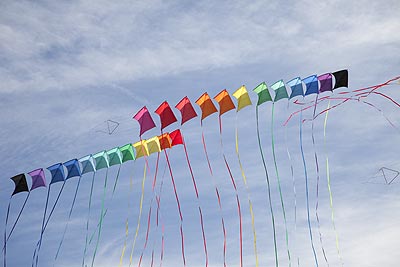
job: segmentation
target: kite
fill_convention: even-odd
[[[184,241],[183,222],[183,217],[180,203],[174,177],[173,174],[171,165],[169,159],[168,154],[166,150],[164,150],[164,153],[165,157],[168,167],[174,191],[176,201],[179,213],[180,221],[181,246],[182,258],[183,262],[183,266],[186,266],[185,249]],[[169,125],[177,121],[177,120],[170,107],[168,103],[166,101],[160,105],[155,112],[156,113],[160,116],[161,124],[161,134],[163,134],[163,129]]]
[[[191,176],[193,185],[196,195],[197,202],[199,214],[201,228],[202,234],[204,251],[205,255],[205,266],[207,267],[208,265],[208,259],[207,244],[206,237],[204,229],[203,213],[201,208],[199,195],[195,178],[189,158],[186,145],[184,141],[184,139],[179,129],[170,133],[170,137],[172,140],[172,146],[179,145],[183,145],[184,150],[187,164],[190,171]]]
[[[139,213],[138,220],[135,233],[130,255],[129,266],[131,266],[133,258],[134,248],[135,250],[136,241],[140,227],[140,223],[142,212],[143,202],[144,196],[145,180],[146,182],[148,164],[147,162],[147,158],[146,158],[149,154],[147,144],[145,140],[140,140],[142,141],[137,142],[132,145],[135,150],[135,162],[139,157],[144,157],[145,159],[144,169],[141,190],[142,190],[141,195],[139,207]],[[122,266],[123,262],[124,255],[126,247],[126,243],[125,241],[124,245],[120,259],[120,266]]]
[[[250,213],[251,217],[253,236],[254,249],[255,255],[255,261],[256,267],[258,267],[258,262],[257,243],[254,214],[252,202],[250,198],[250,194],[249,189],[247,183],[247,179],[241,162],[239,150],[238,133],[238,125],[237,127],[238,114],[237,116],[238,111],[247,106],[252,105],[250,98],[247,91],[246,87],[243,85],[232,94],[237,100],[236,126],[235,129],[235,151],[237,156],[240,169],[244,184],[246,189],[249,206]]]
[[[195,195],[201,230],[205,267],[209,265],[209,257],[200,196],[195,175],[184,138],[180,128],[170,132],[164,132],[165,128],[178,121],[166,100],[155,111],[160,117],[160,135],[147,139],[142,139],[142,135],[156,126],[148,110],[145,106],[132,117],[139,122],[139,142],[106,150],[77,159],[55,164],[47,168],[51,175],[51,179],[48,185],[40,236],[36,245],[32,260],[32,267],[39,265],[39,256],[45,231],[56,207],[66,182],[69,178],[78,177],[75,191],[61,238],[53,261],[58,259],[72,215],[82,177],[86,173],[93,172],[89,200],[85,244],[82,263],[82,267],[86,267],[87,252],[92,240],[96,241],[90,266],[94,267],[105,217],[109,209],[105,206],[109,167],[119,164],[112,192],[112,200],[119,180],[122,163],[143,157],[144,165],[138,220],[130,254],[129,266],[131,266],[139,232],[143,207],[146,177],[150,174],[148,158],[151,154],[157,153],[152,189],[153,195],[151,200],[147,218],[147,229],[144,236],[144,243],[138,261],[138,267],[142,265],[150,237],[154,236],[150,267],[154,265],[154,249],[158,235],[151,233],[152,215],[157,207],[156,219],[157,233],[161,216],[161,196],[165,173],[168,166],[180,220],[179,231],[183,266],[186,266],[185,250],[186,251],[182,212],[173,170],[168,149],[182,144]],[[326,172],[332,223],[335,234],[337,254],[342,265],[343,261],[340,253],[338,233],[335,224],[328,155],[326,147],[326,130],[329,111],[351,100],[368,105],[378,111],[394,128],[399,129],[384,115],[382,110],[364,99],[371,95],[380,96],[400,108],[400,104],[392,98],[378,90],[400,79],[397,77],[381,84],[351,91],[336,92],[338,88],[348,88],[348,70],[342,70],[321,75],[312,75],[304,79],[297,77],[285,84],[281,79],[269,87],[276,93],[272,99],[265,81],[252,90],[259,96],[256,107],[256,117],[258,144],[266,179],[273,234],[275,266],[279,267],[275,218],[272,202],[272,191],[260,136],[258,106],[267,102],[272,101],[271,135],[272,153],[285,228],[285,240],[289,267],[296,257],[298,266],[300,261],[296,251],[290,251],[288,228],[280,175],[277,162],[274,126],[275,114],[275,102],[287,98],[287,111],[291,103],[304,106],[300,109],[292,113],[285,122],[284,127],[294,115],[299,114],[299,141],[305,179],[308,230],[316,267],[319,265],[311,225],[309,190],[309,182],[303,142],[303,124],[311,119],[311,136],[316,169],[316,199],[315,212],[320,244],[326,264],[329,264],[322,238],[319,210],[320,181],[321,177],[314,127],[314,122],[318,116],[325,114],[324,125],[324,147],[326,166]],[[243,266],[243,241],[242,225],[243,221],[238,189],[224,150],[222,130],[222,115],[231,110],[236,109],[235,150],[247,195],[251,219],[256,267],[259,265],[254,214],[248,185],[239,151],[238,112],[246,107],[251,106],[252,102],[244,84],[233,93],[237,101],[236,107],[226,89],[222,90],[213,98],[220,105],[218,110],[209,95],[205,93],[195,102],[201,109],[200,125],[202,129],[202,144],[218,202],[223,236],[223,260],[226,267],[227,235],[219,191],[214,178],[213,171],[207,149],[204,135],[203,120],[213,114],[218,112],[220,143],[220,152],[236,196],[239,224],[239,254],[240,267]],[[7,244],[25,207],[31,192],[38,187],[47,187],[43,168],[28,173],[32,179],[32,187],[28,188],[25,174],[21,173],[11,178],[15,186],[14,190],[10,197],[5,218],[4,241],[3,251],[4,255],[4,267],[7,263]],[[99,220],[92,235],[89,235],[89,224],[95,175],[98,171],[105,168],[106,170],[100,215]],[[182,125],[198,116],[188,97],[183,97],[176,106],[181,115],[180,125]],[[27,195],[9,233],[7,231],[12,199],[14,195],[27,191]],[[290,162],[290,167],[293,184],[294,202],[294,238],[297,231],[297,203],[295,175],[292,160],[287,142],[287,128],[285,128],[286,151]],[[156,190],[160,153],[164,150],[165,162],[164,172],[160,185]],[[63,182],[52,208],[49,200],[52,183]],[[122,266],[128,240],[129,210],[125,223],[125,238],[119,265]],[[162,266],[164,254],[164,225],[161,219],[161,237],[160,266]],[[303,111],[313,108],[312,118],[303,119]],[[317,113],[317,106],[328,99],[328,107]],[[112,129],[113,125],[108,124],[109,134],[113,134],[119,123]],[[316,94],[314,101],[305,100],[308,95]],[[296,97],[303,97],[302,103],[298,100],[292,101]],[[291,87],[290,97],[286,87]],[[291,239],[292,247],[296,247],[295,242]],[[332,94],[323,96],[324,91]],[[340,102],[330,105],[333,100]],[[385,169],[381,169],[385,179]],[[389,185],[393,180],[385,182]],[[130,195],[132,190],[132,176]],[[130,201],[127,206],[130,210]],[[334,91],[336,96],[332,96]]]
[[[93,155],[93,159],[95,160],[96,166],[96,171],[100,170],[101,169],[106,168],[106,173],[104,182],[103,193],[99,223],[97,238],[95,248],[93,254],[91,265],[93,267],[94,265],[95,260],[101,235],[102,226],[103,222],[104,215],[105,200],[107,189],[107,185],[109,165],[109,160],[106,151],[102,151]]]
[[[19,193],[24,192],[28,192],[27,197],[26,197],[21,209],[13,226],[9,235],[10,237],[20,216],[21,215],[27,201],[30,193],[27,183],[25,174],[22,173],[10,178],[13,182],[14,182],[15,186],[14,190],[10,197],[7,209],[5,224],[4,231],[4,244],[3,248],[4,266],[6,266],[6,260],[7,242],[9,238],[8,236],[7,238],[7,227],[10,209],[12,196]]]
[[[196,100],[196,104],[200,106],[202,113],[201,121],[200,122],[202,130],[202,142],[204,151],[209,169],[211,177],[215,190],[218,203],[221,220],[221,224],[223,235],[223,259],[224,267],[226,267],[226,248],[227,246],[226,231],[222,208],[221,200],[218,188],[214,178],[212,168],[209,159],[205,141],[204,134],[203,123],[203,119],[212,114],[218,111],[217,110],[208,94],[204,93],[200,98]],[[194,111],[192,104],[188,100],[186,96],[185,98],[180,101],[176,107],[181,112],[182,120],[182,125],[184,122],[183,118],[187,118],[189,117],[193,118],[197,116]],[[186,106],[190,107],[185,109],[181,104],[182,102],[184,102]],[[187,111],[190,114],[186,114]]]
[[[267,86],[264,81],[257,86],[252,90],[257,93],[258,97],[258,101],[256,107],[256,122],[257,134],[259,149],[263,164],[264,171],[265,173],[267,186],[269,205],[271,216],[273,232],[274,251],[275,257],[275,266],[277,267],[279,266],[278,259],[277,243],[275,223],[275,219],[272,204],[271,193],[271,189],[268,171],[262,147],[261,142],[259,127],[259,117],[258,106],[266,102],[272,101],[272,98],[270,94]]]
[[[49,185],[47,194],[46,201],[42,223],[40,237],[35,249],[32,261],[32,265],[33,267],[35,263],[37,267],[38,265],[39,257],[39,253],[41,248],[43,236],[44,232],[53,213],[58,202],[65,185],[66,179],[65,181],[65,176],[64,169],[62,163],[57,163],[47,168],[50,172],[52,177]],[[46,221],[46,216],[49,199],[51,189],[51,185],[58,182],[63,182],[56,199],[50,212],[47,219]]]
[[[82,176],[81,173],[79,162],[77,159],[72,159],[62,164],[67,168],[67,173],[66,180],[73,177],[79,177],[78,180],[73,199],[69,213],[67,222],[65,226],[63,234],[56,253],[54,261],[55,260],[56,261],[63,243],[68,226],[69,223],[71,218],[72,213],[76,199]]]
[[[224,89],[213,98],[218,102],[220,108],[219,111],[219,120],[220,140],[221,150],[225,165],[230,177],[232,185],[235,191],[237,203],[239,222],[239,241],[240,257],[239,262],[241,267],[243,266],[243,245],[242,228],[242,224],[241,207],[238,192],[235,181],[224,152],[222,137],[222,126],[221,115],[222,115],[230,110],[235,109],[235,106],[232,101],[226,89]]]
[[[191,176],[193,185],[196,195],[199,213],[201,229],[202,231],[203,244],[205,257],[205,266],[208,267],[208,259],[207,244],[204,229],[204,225],[202,213],[197,186],[193,172],[188,155],[187,149],[180,131],[176,130],[171,132],[169,136],[171,140],[171,144],[168,143],[170,142],[167,137],[159,140],[163,140],[163,143],[166,143],[168,148],[175,145],[181,144],[183,145],[186,159]],[[177,121],[177,120],[170,107],[166,101],[160,105],[156,112],[160,116],[161,124],[162,125],[161,130],[165,127]],[[197,116],[192,106],[187,104],[191,102],[185,97],[178,105],[182,110],[185,109],[184,111],[185,117],[182,116],[182,124],[193,117]]]
[[[296,182],[294,174],[294,170],[292,158],[289,149],[287,138],[287,133],[288,127],[285,127],[285,140],[286,150],[290,164],[291,175],[292,179],[293,190],[294,202],[294,237],[292,242],[294,247],[293,256],[297,258],[297,265],[299,266],[300,259],[297,253],[297,201]],[[287,110],[289,110],[290,99],[297,96],[304,96],[303,86],[302,81],[300,77],[296,77],[288,82],[287,84],[291,89],[291,93],[289,98],[288,99]]]
[[[303,135],[302,131],[303,127],[302,126],[303,122],[302,117],[302,111],[300,114],[299,126],[300,136],[300,147],[303,163],[305,179],[306,195],[307,217],[309,232],[310,240],[316,266],[318,266],[318,261],[313,240],[312,227],[311,229],[310,214],[309,195],[308,178],[307,167],[304,154],[303,143]],[[318,98],[318,80],[315,74],[302,80],[306,87],[305,96],[313,93],[317,94],[315,101],[317,104]],[[327,261],[323,247],[322,246],[323,253],[326,261]],[[316,165],[318,162],[315,153]],[[317,172],[317,178],[318,176],[318,170]]]
[[[288,98],[288,96],[285,85],[282,80],[276,82],[270,87],[275,91],[275,95],[273,103],[272,101],[271,128],[271,136],[272,150],[273,158],[278,185],[280,199],[283,215],[286,235],[285,236],[287,252],[289,262],[289,266],[291,266],[291,257],[289,247],[289,237],[288,233],[286,216],[283,196],[282,193],[279,173],[276,158],[275,150],[274,131],[274,114],[275,102],[276,102],[281,99]]]
[[[84,157],[80,159],[79,160],[82,166],[81,175],[82,175],[89,172],[93,172],[93,174],[91,182],[91,186],[88,205],[88,212],[86,224],[86,229],[85,246],[84,250],[82,263],[82,267],[85,267],[85,260],[87,252],[87,248],[89,239],[89,224],[91,209],[91,204],[94,185],[94,183],[96,172],[96,167],[93,158],[93,157],[90,153],[90,155]]]

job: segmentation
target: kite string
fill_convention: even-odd
[[[86,230],[85,245],[83,259],[82,263],[82,267],[84,267],[85,259],[87,250],[89,230],[89,225],[91,208],[92,194],[93,194],[94,182],[96,173],[94,170],[91,183],[91,188],[89,198],[88,208],[88,212],[86,224]]]
[[[237,112],[236,115],[236,121],[235,142],[235,149],[237,156],[240,169],[244,184],[246,189],[249,206],[249,211],[250,211],[252,227],[253,237],[253,241],[254,249],[256,264],[255,266],[258,267],[259,263],[258,261],[257,244],[256,230],[255,225],[255,221],[252,202],[250,198],[250,193],[243,167],[241,162],[239,150],[238,132],[237,119]]]
[[[222,208],[221,200],[218,188],[214,178],[212,169],[208,156],[205,140],[204,135],[204,131],[202,122],[201,120],[202,135],[202,139],[203,147],[206,157],[210,172],[212,182],[214,186],[218,202],[220,216],[221,218],[221,223],[223,234],[223,255],[224,267],[226,267],[226,255],[227,241],[227,237]]]
[[[324,258],[327,265],[329,267],[329,263],[326,254],[323,244],[323,242],[321,230],[318,210],[319,204],[319,183],[320,179],[319,166],[318,158],[317,154],[316,145],[314,133],[314,124],[316,112],[317,103],[319,95],[318,92],[315,99],[315,103],[313,113],[313,119],[311,123],[311,134],[314,153],[314,157],[315,161],[317,179],[316,184],[316,201],[315,212],[319,237],[319,239]]]
[[[220,138],[220,142],[222,154],[226,168],[227,168],[231,181],[233,187],[235,191],[236,198],[238,211],[239,223],[239,242],[240,250],[240,267],[244,266],[243,265],[243,246],[242,225],[242,221],[241,208],[238,191],[236,185],[234,178],[232,173],[225,155],[222,138],[222,123],[221,116],[219,116],[219,120]]]
[[[327,110],[328,108],[328,110],[325,115],[323,133],[324,131],[324,148],[326,156],[326,167],[327,183],[329,195],[331,212],[331,217],[332,225],[334,230],[336,243],[336,248],[338,256],[342,266],[344,265],[343,262],[339,247],[339,242],[338,231],[337,233],[334,217],[333,197],[332,194],[330,179],[330,174],[329,163],[328,154],[326,148],[326,132],[328,115],[329,113],[330,101],[329,99]]]
[[[63,243],[68,226],[70,221],[73,209],[73,208],[75,204],[76,199],[82,176],[80,174],[78,181],[74,195],[71,207],[69,212],[68,219],[65,226],[62,237],[60,242],[54,259],[54,263],[53,266],[54,266],[59,254],[61,248]]]
[[[183,217],[182,215],[180,203],[176,187],[175,181],[172,170],[167,152],[164,149],[164,152],[166,159],[173,187],[177,205],[179,213],[180,219],[180,224],[181,244],[181,250],[182,254],[183,266],[186,266],[185,251],[184,239],[183,226]]]
[[[203,245],[205,256],[205,266],[207,267],[208,265],[208,258],[207,243],[205,234],[203,216],[198,191],[196,182],[191,165],[189,158],[185,141],[182,141],[183,145],[187,163],[189,168],[193,184],[196,195],[199,213],[201,228],[202,231]]]
[[[260,152],[266,177],[267,188],[268,194],[269,204],[271,215],[272,224],[273,232],[274,249],[275,259],[275,266],[277,267],[279,266],[278,257],[276,234],[275,223],[275,219],[272,204],[271,194],[271,190],[268,172],[265,160],[264,155],[261,144],[260,134],[259,127],[259,123],[258,104],[256,107],[256,117],[257,135],[259,147]]]
[[[6,253],[7,247],[6,249],[7,235],[7,226],[9,215],[11,203],[12,195],[11,195],[9,200],[6,216],[5,222],[4,235],[4,247],[3,252],[4,262],[3,266],[6,267]]]
[[[303,144],[302,125],[303,124],[302,117],[302,112],[300,112],[299,128],[300,142],[300,147],[302,158],[304,171],[305,179],[306,195],[307,215],[307,219],[309,231],[310,240],[312,248],[314,259],[317,267],[319,266],[314,245],[312,232],[310,218],[309,198],[308,181],[307,167],[303,148]]]
[[[107,167],[106,174],[104,185],[102,202],[102,206],[101,210],[100,219],[99,225],[98,232],[95,249],[94,251],[92,260],[91,265],[93,267],[97,252],[100,239],[101,235],[102,226],[103,222],[103,218],[105,202],[106,195],[107,189],[108,172],[108,168]]]
[[[278,185],[279,192],[284,221],[285,227],[285,235],[287,252],[289,263],[289,267],[291,266],[291,258],[289,246],[289,237],[288,233],[286,215],[283,197],[282,191],[281,189],[280,178],[277,164],[275,151],[274,130],[274,112],[275,102],[273,102],[272,105],[272,109],[271,130],[271,136],[272,150],[273,158],[275,169]]]
[[[294,204],[294,239],[292,243],[294,248],[294,253],[297,254],[297,204],[297,198],[296,185],[294,173],[293,161],[289,150],[287,138],[287,133],[288,127],[284,125],[285,129],[285,143],[287,155],[289,160],[290,164],[291,175],[293,188]],[[292,255],[297,258],[297,266],[301,265],[300,264],[300,260],[298,255]],[[288,112],[289,110],[289,104],[290,102],[288,98],[287,109]]]

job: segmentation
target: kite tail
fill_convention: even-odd
[[[66,223],[62,237],[58,247],[57,252],[54,259],[54,266],[57,259],[61,248],[63,243],[68,226],[69,223],[71,218],[72,213],[75,203],[78,191],[80,185],[81,179],[82,176],[80,176],[78,180],[78,181],[74,195],[74,196],[71,207],[69,213],[67,223]]]
[[[332,224],[334,230],[336,242],[336,247],[338,256],[342,266],[344,265],[343,262],[339,247],[339,242],[338,231],[337,233],[334,217],[334,213],[333,200],[331,188],[330,177],[329,163],[328,156],[326,149],[326,129],[328,116],[330,104],[330,100],[328,103],[328,107],[327,108],[328,110],[325,115],[324,126],[324,148],[326,155],[326,170],[328,189],[330,201],[331,214],[331,218]]]
[[[183,142],[183,145],[186,158],[187,162],[190,172],[194,188],[196,195],[197,200],[201,227],[202,232],[203,244],[205,256],[205,266],[208,267],[208,258],[207,243],[204,228],[204,224],[201,206],[200,203],[199,195],[196,182],[191,165],[188,154],[187,149],[185,142]]]
[[[308,179],[307,168],[304,154],[303,145],[302,126],[303,122],[302,121],[302,111],[300,114],[300,118],[299,122],[300,124],[299,129],[300,127],[300,147],[302,158],[304,170],[305,177],[306,195],[307,213],[307,217],[309,232],[310,239],[314,257],[315,262],[317,267],[318,267],[318,260],[317,258],[313,240],[312,230],[311,226],[310,217],[309,197],[308,184]]]
[[[286,242],[287,252],[289,263],[289,267],[291,266],[291,257],[289,247],[289,237],[288,233],[286,216],[282,191],[281,189],[280,178],[277,164],[275,151],[274,132],[274,110],[275,104],[273,101],[272,107],[272,111],[271,130],[271,135],[272,151],[275,169],[276,174],[277,178],[278,186],[280,197],[281,205],[284,219],[285,229]]]
[[[42,218],[41,234],[40,238],[41,238],[43,234],[44,224],[45,226],[45,221],[47,210],[49,198],[50,193],[51,185],[49,185],[47,192],[46,202],[44,211],[43,220]],[[32,267],[34,266],[36,255],[37,249],[37,245],[36,248],[35,248],[32,260]],[[38,243],[39,245],[39,242]]]
[[[11,202],[12,196],[10,196],[10,197],[7,210],[5,222],[4,235],[4,247],[3,252],[4,262],[3,266],[6,267],[6,250],[7,234],[6,229],[7,231],[7,226],[9,215]]]
[[[140,228],[140,224],[143,206],[143,202],[145,189],[145,185],[147,170],[147,164],[145,164],[144,167],[144,171],[141,188],[141,197],[139,207],[139,213],[138,220],[137,224],[134,238],[131,250],[129,261],[129,266],[131,266],[133,258],[133,255],[135,247],[138,234]]]
[[[223,234],[224,241],[223,242],[223,255],[224,267],[226,267],[226,256],[227,240],[227,236],[226,231],[223,214],[222,211],[222,207],[221,200],[218,188],[215,182],[211,166],[208,155],[204,136],[204,132],[202,124],[202,120],[201,122],[202,134],[202,139],[203,147],[206,157],[210,172],[212,180],[215,190],[218,202],[220,215],[221,217],[221,223]]]
[[[31,192],[29,191],[26,197],[19,213],[9,233],[7,237],[6,242],[8,242],[16,226],[17,222],[18,222],[21,215],[24,209],[28,199]],[[4,251],[6,243],[4,244],[3,249]]]
[[[167,152],[164,149],[164,152],[168,166],[172,183],[173,185],[174,192],[179,213],[180,219],[180,225],[181,243],[181,247],[183,263],[183,266],[186,266],[185,251],[184,241],[183,224],[183,218],[181,210],[180,202],[178,196],[178,195],[172,170]]]
[[[141,264],[144,252],[147,246],[148,240],[150,229],[151,219],[152,207],[152,203],[151,201],[150,206],[149,212],[148,214],[147,227],[145,241],[143,249],[139,259],[138,266],[139,267],[141,266]]]
[[[125,238],[123,247],[120,258],[119,267],[121,267],[123,263],[123,259],[125,254],[126,249],[127,241],[129,234],[129,218],[131,207],[130,209],[130,204],[129,200],[128,201],[128,213],[125,224]],[[130,181],[130,187],[129,198],[130,200],[132,192],[133,186],[133,175],[135,174],[132,174]],[[135,161],[134,162],[135,164]]]
[[[385,98],[386,98],[396,105],[396,106],[400,107],[400,104],[397,102],[392,98],[382,93],[378,92],[375,92],[373,93],[384,97]]]
[[[96,172],[94,172],[92,177],[90,194],[89,197],[88,212],[86,224],[86,232],[85,245],[83,259],[82,263],[82,267],[86,266],[85,265],[85,259],[87,251],[89,228],[90,215],[91,207],[92,195],[93,193],[94,183]]]
[[[279,266],[278,257],[277,245],[276,238],[275,219],[273,210],[272,205],[271,194],[271,190],[268,172],[265,160],[264,155],[261,144],[260,134],[259,127],[259,123],[258,106],[256,106],[256,117],[257,135],[259,147],[260,152],[266,177],[266,180],[268,192],[269,205],[271,214],[272,225],[273,229],[274,250],[275,256],[275,266],[277,267]]]
[[[119,179],[120,171],[122,164],[120,164],[118,169],[117,174],[113,188],[112,195],[111,199],[112,198],[113,198],[116,188],[117,184]]]
[[[249,209],[251,217],[253,235],[253,239],[255,258],[255,266],[258,267],[259,263],[258,261],[257,244],[256,230],[255,225],[255,221],[252,202],[250,198],[250,193],[243,167],[241,162],[239,150],[238,134],[237,119],[237,114],[236,117],[236,121],[235,142],[235,149],[237,156],[240,169],[244,184],[246,189],[249,206]]]
[[[104,211],[104,207],[106,195],[107,189],[108,171],[108,167],[106,171],[106,176],[105,178],[103,194],[102,203],[102,207],[100,217],[98,232],[96,243],[91,264],[91,267],[95,266],[94,265],[95,260],[97,252],[100,239],[103,221],[104,215],[103,217]]]
[[[44,231],[45,231],[53,213],[58,202],[65,185],[65,179],[55,201],[50,212],[43,229],[42,230],[40,238],[35,250],[37,249],[36,258],[36,266],[38,266],[39,257],[39,253],[41,248]]]
[[[232,173],[225,155],[223,146],[222,137],[222,125],[221,116],[219,116],[220,137],[220,142],[222,154],[223,158],[231,180],[232,186],[234,187],[237,203],[239,222],[239,232],[240,260],[240,267],[243,267],[243,246],[242,225],[242,221],[241,208],[238,191],[236,185],[234,178]]]
[[[363,101],[361,102],[372,107],[378,111],[393,128],[399,132],[400,132],[399,128],[385,115],[381,109],[369,102]]]
[[[209,158],[207,150],[205,141],[204,132],[202,125],[202,121],[201,123],[202,133],[202,140],[203,146],[207,161],[208,165],[211,175],[213,175],[213,173]]]
[[[296,184],[295,180],[293,163],[291,155],[289,149],[287,139],[287,128],[285,124],[285,142],[287,155],[290,163],[290,167],[292,180],[293,189],[294,203],[294,240],[292,243],[296,254],[297,254],[297,240],[296,236],[297,232],[297,199]],[[300,260],[298,255],[293,255],[297,258],[297,266],[301,265],[300,264]],[[289,101],[288,99],[287,109],[289,112]]]
[[[160,153],[158,151],[158,153],[155,170],[155,174],[153,180],[152,189],[153,195],[150,204],[148,215],[147,225],[146,236],[145,242],[139,259],[138,266],[139,267],[141,266],[142,259],[145,251],[147,247],[149,233],[150,233],[151,218],[152,208],[153,202],[155,197],[157,203],[158,198],[156,193],[154,189],[155,189],[157,174],[158,174],[159,160]]]
[[[319,165],[316,147],[314,132],[314,121],[315,121],[314,117],[316,114],[316,110],[319,94],[317,94],[315,101],[314,109],[313,114],[313,119],[311,123],[311,128],[312,128],[311,132],[314,154],[316,169],[317,180],[316,183],[316,201],[315,212],[319,237],[319,242],[320,240],[321,247],[326,264],[329,266],[329,264],[323,244],[322,234],[321,231],[318,209],[319,205],[319,182],[320,180]]]

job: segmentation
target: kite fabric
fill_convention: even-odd
[[[318,94],[319,92],[318,79],[316,75],[312,75],[304,79],[303,80],[304,84],[306,85],[306,89],[305,96],[312,94]]]
[[[203,241],[203,245],[205,256],[205,266],[207,267],[208,265],[208,257],[207,244],[206,237],[204,229],[203,213],[201,207],[199,195],[196,181],[191,164],[189,158],[187,148],[180,130],[178,129],[170,133],[171,142],[172,146],[179,145],[183,145],[184,150],[187,164],[189,169],[192,180],[192,182],[196,195],[197,202],[198,206],[200,223],[202,234]]]
[[[197,117],[197,114],[194,109],[190,101],[186,95],[175,107],[176,108],[180,111],[181,115],[181,125],[182,125],[189,120],[195,117]]]
[[[213,98],[218,102],[220,108],[219,113],[219,119],[220,141],[221,151],[225,164],[226,168],[229,174],[233,188],[234,188],[236,197],[237,203],[239,222],[239,239],[240,259],[240,267],[244,266],[243,265],[243,247],[242,228],[242,224],[241,207],[238,192],[235,181],[224,152],[222,137],[222,126],[221,115],[230,110],[235,109],[235,106],[228,92],[224,89]]]
[[[289,97],[287,93],[285,83],[284,85],[283,80],[280,80],[272,85],[271,87],[275,92],[275,96],[274,100],[272,104],[271,125],[271,140],[273,159],[277,181],[280,199],[283,216],[284,220],[285,230],[285,237],[287,253],[289,262],[289,266],[291,266],[291,256],[289,246],[289,237],[288,232],[286,215],[283,196],[281,188],[281,184],[280,179],[279,172],[277,164],[275,149],[274,132],[274,116],[275,102],[281,99]]]
[[[233,95],[237,100],[238,101],[237,106],[237,112],[243,108],[249,105],[252,105],[249,95],[245,86],[243,85],[233,93]]]
[[[10,178],[14,183],[15,184],[15,188],[12,194],[12,196],[18,193],[26,191],[27,192],[29,192],[29,189],[27,183],[25,174],[20,174],[15,176],[11,178]]]
[[[241,162],[239,150],[238,131],[238,127],[237,123],[238,119],[238,114],[236,114],[235,138],[235,150],[237,157],[241,173],[246,190],[249,205],[249,209],[251,217],[253,236],[253,241],[255,257],[255,266],[258,267],[259,263],[258,261],[257,242],[256,234],[255,221],[252,202],[250,198],[250,193],[249,188],[247,183],[247,179]],[[237,108],[237,112],[243,108],[252,104],[245,86],[242,86],[232,94],[237,99],[238,103]]]
[[[302,81],[300,78],[301,77],[297,77],[287,82],[287,84],[291,89],[291,93],[289,99],[292,99],[293,97],[300,96],[304,96],[303,86]]]
[[[137,112],[138,113],[134,115],[133,118],[139,122],[140,128],[140,132],[139,136],[141,136],[147,131],[155,127],[157,127],[156,126],[146,106],[145,105],[142,109]]]
[[[160,116],[161,124],[161,130],[162,130],[169,125],[177,121],[177,119],[174,114],[167,101],[165,101],[156,109],[155,113],[159,115]]]
[[[320,87],[319,91],[320,93],[328,91],[333,91],[332,78],[332,74],[328,73],[318,76],[318,80],[320,83]]]
[[[42,168],[40,168],[27,173],[31,176],[32,182],[30,191],[31,191],[39,187],[46,187],[46,181],[44,171]]]
[[[279,265],[278,258],[277,241],[276,234],[275,219],[272,204],[271,189],[268,171],[261,143],[260,133],[259,126],[259,114],[258,109],[260,104],[270,101],[272,101],[272,97],[271,97],[266,85],[265,82],[263,82],[252,90],[258,93],[258,101],[256,107],[256,122],[257,136],[259,148],[260,153],[266,178],[268,197],[269,206],[271,215],[272,226],[273,232],[274,252],[275,256],[275,266],[278,267]]]
[[[341,87],[348,87],[348,70],[344,69],[346,70],[342,70],[334,72],[331,74],[334,76],[335,80],[335,84],[333,88],[333,90]]]
[[[262,104],[263,103],[270,101],[272,101],[272,98],[270,94],[267,86],[265,82],[263,82],[260,84],[255,88],[252,90],[258,94],[258,99],[257,106]]]
[[[210,115],[217,112],[217,110],[209,95],[206,93],[205,93],[197,99],[195,103],[199,105],[201,109],[202,112],[201,121]]]
[[[275,92],[275,93],[274,101],[272,102],[276,102],[280,100],[281,99],[288,98],[288,96],[285,85],[283,81],[284,80],[280,80],[271,85],[271,90],[272,88]]]
[[[67,173],[66,180],[73,177],[79,177],[78,180],[73,199],[71,206],[66,224],[64,229],[63,234],[61,239],[55,256],[54,261],[56,261],[60,252],[65,236],[69,223],[71,219],[72,212],[74,207],[82,176],[79,164],[79,162],[77,159],[73,159],[63,163],[64,167],[67,169]]]

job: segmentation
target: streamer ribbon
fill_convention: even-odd
[[[277,164],[275,149],[274,132],[274,112],[275,102],[273,102],[272,105],[272,109],[271,130],[271,136],[272,150],[273,158],[278,185],[279,192],[281,205],[282,209],[285,227],[285,236],[287,252],[288,257],[289,261],[289,266],[291,266],[291,256],[289,248],[289,237],[288,233],[286,215],[283,197],[280,180],[279,172]]]

